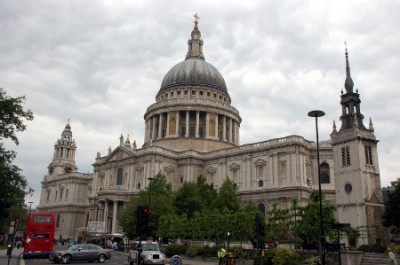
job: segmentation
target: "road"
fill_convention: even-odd
[[[22,257],[22,253],[23,249],[21,247],[20,249],[14,248],[12,252],[12,256],[9,263],[8,262],[9,258],[6,254],[6,250],[0,250],[0,265],[29,265],[50,264],[54,264],[50,260],[46,259],[28,259],[24,260]],[[103,264],[107,265],[128,264],[128,259],[127,257],[128,253],[125,253],[114,251],[110,260],[108,260]],[[195,258],[191,259],[185,258],[182,261],[182,265],[218,265],[218,259],[210,259],[204,260],[200,258]],[[72,262],[71,265],[77,264],[89,264],[86,262]]]

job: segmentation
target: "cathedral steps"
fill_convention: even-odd
[[[362,258],[360,265],[368,265],[385,264],[389,264],[389,258],[387,253],[370,253],[364,252]],[[397,262],[400,264],[400,259],[399,255],[396,255]]]

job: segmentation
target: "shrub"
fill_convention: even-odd
[[[389,245],[388,248],[391,248],[392,252],[396,254],[400,254],[400,245]]]
[[[191,246],[189,247],[188,247],[185,254],[188,256],[193,257],[201,254],[201,249],[203,248],[196,246]]]
[[[184,245],[178,244],[169,244],[165,250],[165,253],[167,257],[171,257],[175,255],[179,255],[187,253],[186,252],[188,247]]]
[[[359,251],[366,252],[380,253],[384,253],[386,250],[386,246],[378,245],[361,245],[358,249]]]
[[[199,252],[199,256],[200,254],[203,258],[210,257],[216,257],[217,255],[217,248],[213,247],[209,247],[208,246],[204,247],[201,251],[201,255]]]
[[[307,264],[312,265],[316,265],[321,264],[320,259],[320,257],[318,256],[312,256],[306,259]]]
[[[279,247],[274,250],[274,257],[272,258],[273,262],[274,265],[278,265],[293,264],[293,260],[294,262],[297,258],[297,253],[291,250],[284,248],[279,248]]]

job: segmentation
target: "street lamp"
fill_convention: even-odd
[[[230,232],[227,232],[227,252],[229,253],[230,239]]]
[[[315,117],[316,136],[317,152],[317,165],[319,192],[319,196],[320,226],[320,244],[319,248],[320,252],[320,257],[322,265],[325,265],[325,257],[323,251],[324,236],[323,219],[322,198],[321,182],[320,167],[319,146],[318,125],[318,117],[321,117],[325,115],[324,111],[318,110],[313,110],[308,113],[309,118],[310,117]]]
[[[149,177],[148,180],[150,181],[149,186],[149,196],[148,205],[149,209],[148,222],[148,230],[150,236],[151,234],[150,226],[151,212],[151,186],[152,182],[154,179],[153,177]]]
[[[28,202],[29,204],[29,215],[31,212],[31,206],[33,202],[32,201]]]
[[[152,180],[154,180],[154,178],[153,177],[149,177],[148,180],[150,181],[149,186],[149,197],[148,204],[150,210],[151,198],[151,188]]]

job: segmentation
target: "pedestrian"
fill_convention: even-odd
[[[389,247],[388,250],[388,254],[390,261],[389,260],[389,265],[398,265],[395,254],[392,252],[392,248]]]
[[[225,265],[225,259],[226,251],[225,249],[221,247],[221,248],[218,250],[217,255],[219,259],[219,265]]]

